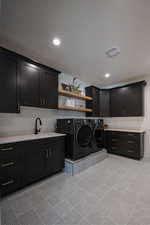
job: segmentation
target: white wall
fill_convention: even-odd
[[[43,124],[42,128],[42,132],[47,132],[56,130],[55,129],[56,118],[72,117],[76,117],[85,116],[85,113],[80,112],[66,111],[61,110],[57,111],[58,110],[45,109],[29,107],[21,107],[21,113],[19,114],[12,114],[0,113],[0,137],[4,136],[13,135],[28,134],[33,133],[34,129],[35,118],[38,116],[42,119]],[[70,83],[72,83],[72,76],[63,73],[59,75],[59,87],[61,83],[61,82]],[[81,85],[80,89],[84,92],[85,86],[87,86],[88,85],[84,82],[77,80],[77,83],[80,83]],[[75,103],[76,105],[80,104],[84,105],[85,103],[84,101],[75,99]],[[64,101],[66,97],[59,96],[59,104],[63,104]]]
[[[145,76],[147,77],[142,77],[135,81],[141,80],[145,80],[147,81],[147,85],[145,87],[145,116],[143,117],[125,117],[109,118],[105,118],[105,123],[109,125],[110,128],[119,128],[136,129],[144,129],[145,131],[145,157],[150,157],[150,76]]]

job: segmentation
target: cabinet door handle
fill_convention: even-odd
[[[12,162],[8,162],[10,163],[5,163],[1,164],[1,167],[5,168],[3,167],[8,167],[14,165],[16,163]]]
[[[45,98],[43,98],[43,105],[45,105]]]
[[[129,144],[134,144],[136,142],[132,141],[128,141]]]
[[[45,103],[46,106],[47,104],[47,99],[44,99]]]
[[[128,136],[135,136],[135,135],[130,133],[130,135],[128,132]]]
[[[44,105],[44,98],[41,98],[41,105]]]
[[[117,141],[117,139],[113,138],[112,141]]]
[[[52,157],[52,148],[49,148],[48,153],[49,151],[49,157]]]
[[[4,148],[0,149],[0,151],[11,151],[15,149],[12,147],[6,147],[8,148]]]
[[[7,182],[6,183],[2,183],[2,186],[6,186],[14,183],[14,180],[12,180],[14,179],[10,180]]]
[[[48,150],[46,148],[46,158],[50,157],[49,156]]]
[[[50,148],[46,150],[46,158],[52,157],[52,148]]]
[[[135,151],[131,150],[126,151],[129,153],[135,153],[133,152]]]
[[[18,101],[17,103],[17,107],[18,113],[20,110],[20,105]]]
[[[44,97],[43,99],[43,105],[47,104],[46,103],[46,101]]]
[[[40,96],[40,105],[42,105],[42,98]]]

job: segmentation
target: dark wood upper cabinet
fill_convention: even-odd
[[[36,62],[28,58],[6,49],[0,47],[0,112],[12,113],[16,113],[20,111],[20,105],[25,106],[29,106],[45,108],[52,109],[57,109],[58,103],[58,75],[60,72],[56,70]]]
[[[39,68],[29,63],[21,63],[20,66],[20,80],[21,88],[20,86],[21,100],[21,105],[26,106],[32,106],[36,107],[40,106],[39,86],[39,82],[41,71]]]
[[[130,116],[144,116],[144,86],[143,84],[137,85],[139,84],[127,87],[127,90],[128,94],[126,96],[126,102],[128,106],[126,109],[127,115]]]
[[[40,75],[40,103],[41,103],[43,107],[49,108],[56,109],[58,105],[58,77],[56,72],[52,71],[46,71]]]
[[[144,116],[144,87],[146,83],[145,81],[141,81],[141,82],[130,84],[122,87],[116,88],[110,90],[110,105],[111,117],[121,117],[140,116]]]
[[[99,93],[99,88],[92,86],[87,87],[85,89],[86,95],[92,97],[93,99],[94,100],[90,100],[86,101],[86,107],[92,109],[92,112],[86,112],[86,116],[89,117],[99,117],[100,113],[99,108],[100,110],[99,103],[100,103],[99,96],[100,98]]]
[[[41,107],[42,108],[56,109],[58,105],[58,72],[51,70],[52,69],[47,70],[30,63],[21,63],[20,71],[21,83],[21,104],[25,106]]]
[[[87,111],[86,116],[97,117],[109,117],[110,115],[110,95],[109,90],[103,90],[93,86],[88,86],[90,87],[86,87],[86,95],[90,96],[94,99],[91,101],[86,101],[86,104],[87,108],[91,108],[92,110],[92,112],[88,112]]]
[[[99,98],[100,103],[99,101],[100,110],[99,108],[100,112],[100,116],[103,117],[109,117],[110,115],[110,91],[108,90],[100,90],[99,93],[100,97]]]
[[[117,89],[112,89],[110,93],[111,93],[110,96],[110,105],[111,117],[118,117],[125,116],[126,114],[126,107],[127,109],[126,102],[126,97],[127,93],[125,89],[123,88],[115,88]]]
[[[5,53],[0,47],[0,112],[7,113],[18,113],[19,111],[19,103],[17,86],[18,86],[17,64],[17,61],[12,57],[9,54]]]
[[[89,113],[85,114],[88,116],[97,117],[132,117],[132,116],[136,117],[140,116],[144,116],[144,87],[147,83],[145,81],[141,81],[139,82],[133,83],[123,86],[115,88],[109,89],[98,89],[97,87],[91,86],[87,87],[86,90],[86,94],[92,97],[94,101],[87,101],[87,107],[91,108],[93,111]]]

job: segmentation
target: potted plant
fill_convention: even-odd
[[[73,79],[72,85],[70,85],[71,87],[71,91],[77,93],[81,93],[80,86],[82,84],[77,84],[75,83],[77,79],[75,76]]]

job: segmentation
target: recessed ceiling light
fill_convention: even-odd
[[[58,38],[54,38],[53,41],[53,45],[58,46],[60,46],[61,42],[62,41]]]
[[[108,74],[107,72],[105,75],[106,78],[109,78],[110,76],[109,72]]]

